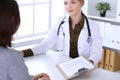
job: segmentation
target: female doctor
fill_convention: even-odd
[[[84,4],[84,0],[64,0],[64,5],[65,9],[68,14],[66,17],[63,17],[59,19],[56,23],[56,24],[50,31],[48,35],[40,44],[30,49],[23,50],[24,56],[24,57],[29,56],[36,55],[44,53],[48,50],[57,42],[57,51],[58,51],[63,54],[72,58],[77,58],[75,57],[83,56],[87,58],[89,60],[95,64],[97,64],[101,58],[102,54],[102,43],[100,35],[99,26],[93,21],[89,19],[82,13],[81,9]]]

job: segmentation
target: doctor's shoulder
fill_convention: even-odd
[[[58,18],[58,22],[60,23],[65,20],[66,16],[63,16]]]
[[[53,24],[52,28],[58,28],[63,21],[64,21],[65,17],[66,16],[61,16],[63,17],[59,17],[55,22],[55,24]]]
[[[90,27],[94,26],[98,27],[96,26],[99,26],[99,22],[91,19],[87,19],[89,20]]]

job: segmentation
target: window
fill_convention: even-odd
[[[50,13],[51,9],[50,11],[51,7],[50,9],[51,3],[50,5],[50,0],[18,0],[19,7],[20,11],[21,23],[19,29],[15,35],[15,39],[24,38],[32,36],[36,36],[38,35],[47,33],[50,26],[48,25],[51,25],[50,22],[51,24],[50,20],[51,22],[49,15],[50,17]]]
[[[56,22],[58,18],[64,15],[63,1],[61,0],[17,0],[19,5],[21,19],[21,23],[19,28],[17,32],[14,36],[13,45],[12,47],[20,47],[36,44],[40,42],[45,36],[45,34],[47,34],[49,30]]]

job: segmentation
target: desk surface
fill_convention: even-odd
[[[31,57],[25,58],[25,63],[27,66],[30,74],[33,75],[44,72],[49,74],[49,75],[51,79],[52,80],[65,80],[65,78],[63,76],[56,67],[56,64],[63,62],[67,60],[69,60],[69,58],[65,56],[64,56],[52,51],[48,51],[45,55],[40,55]],[[109,71],[98,68],[96,68],[96,69],[90,72],[83,74],[78,77],[74,78],[76,79],[70,79],[73,80],[120,80],[120,71],[114,72]]]

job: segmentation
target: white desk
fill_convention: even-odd
[[[56,67],[56,64],[64,61],[69,60],[69,58],[65,56],[61,55],[58,55],[58,54],[54,52],[48,51],[49,52],[45,55],[40,55],[31,57],[25,58],[25,62],[28,68],[30,74],[32,75],[43,72],[48,73],[51,79],[52,80],[65,80],[65,78],[63,76]],[[74,79],[70,79],[73,80],[120,80],[120,71],[114,72],[109,71],[98,68],[88,73],[81,75],[78,77]]]

